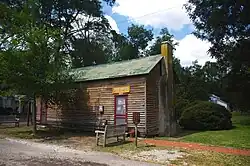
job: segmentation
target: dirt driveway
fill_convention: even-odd
[[[137,161],[127,160],[109,153],[89,151],[89,150],[84,151],[76,150],[56,145],[32,142],[31,141],[12,139],[4,138],[0,139],[0,166],[45,166],[43,165],[50,166],[58,166],[56,165],[65,166],[71,165],[74,166],[105,166],[109,165],[116,166],[127,166],[125,165],[134,166],[154,166],[155,164],[146,163]]]

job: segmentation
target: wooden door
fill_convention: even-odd
[[[121,95],[123,96],[115,96],[115,104],[114,117],[114,121],[116,125],[121,124],[127,124],[127,96],[125,95]]]

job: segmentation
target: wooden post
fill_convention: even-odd
[[[135,145],[137,148],[138,137],[137,132],[138,134],[138,128],[136,123],[135,125]]]
[[[133,122],[135,126],[135,145],[137,148],[138,136],[138,134],[137,136],[138,132],[138,125],[140,122],[140,112],[133,112]]]

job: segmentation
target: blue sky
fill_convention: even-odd
[[[126,34],[127,33],[127,29],[132,23],[137,24],[143,25],[148,28],[152,28],[155,35],[159,34],[161,28],[167,27],[169,29],[170,33],[174,35],[175,40],[179,42],[179,46],[176,48],[175,55],[177,57],[181,60],[182,65],[186,66],[191,64],[193,60],[198,60],[200,64],[204,64],[208,60],[212,60],[207,53],[207,51],[209,48],[210,44],[195,37],[192,33],[194,28],[183,6],[188,0],[116,0],[116,4],[112,7],[103,4],[103,11],[110,23],[112,28],[118,32]]]
[[[112,17],[115,21],[119,29],[120,33],[127,34],[127,31],[128,27],[134,22],[127,16],[125,16],[117,13],[113,13],[112,11],[112,7],[109,6],[104,3],[103,6],[104,6],[103,8],[104,14],[105,14]],[[183,38],[187,35],[192,33],[193,31],[193,27],[189,27],[191,26],[188,24],[186,25],[184,25],[182,29],[178,30],[176,30],[170,29],[170,33],[174,35],[175,37],[175,39],[179,40]],[[158,28],[160,27],[154,28],[153,26],[149,25],[145,26],[150,29],[153,29],[154,34],[157,35],[158,35],[161,29],[162,28]]]

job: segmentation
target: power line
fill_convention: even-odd
[[[157,14],[163,12],[165,12],[172,9],[182,6],[183,5],[180,5],[176,6],[162,10],[161,10],[154,12],[150,13],[137,17],[128,19],[121,21],[115,22],[118,24],[119,24],[131,21],[135,20],[139,18],[143,18],[143,17],[152,15]]]

